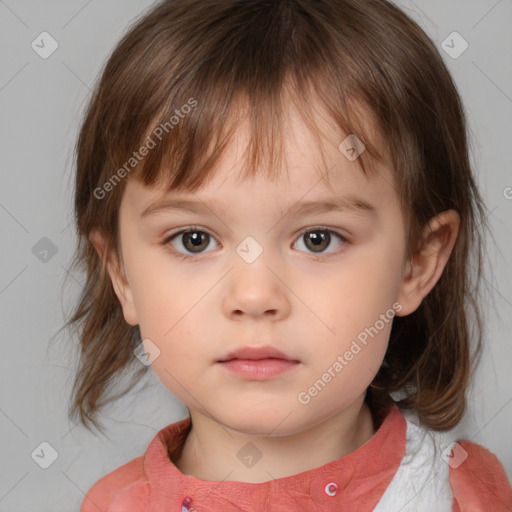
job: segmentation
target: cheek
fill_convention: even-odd
[[[380,259],[371,254],[367,256],[362,254],[361,256],[348,259],[338,268],[332,267],[328,277],[321,288],[313,282],[301,293],[308,298],[307,304],[318,316],[324,323],[326,333],[337,334],[342,332],[355,336],[362,330],[373,325],[384,314],[391,308],[397,297],[399,288],[400,267],[394,256],[383,255]]]
[[[311,347],[309,354],[312,359],[317,361],[313,369],[317,379],[337,362],[337,382],[343,381],[343,386],[358,387],[361,382],[369,384],[380,367],[386,351],[393,320],[399,308],[394,306],[397,297],[401,261],[396,257],[401,248],[394,249],[389,241],[387,246],[381,244],[379,250],[355,253],[344,260],[343,264],[329,269],[329,279],[324,281],[324,286],[319,289],[311,282],[302,289],[301,293],[308,297],[307,305],[317,318],[312,318],[310,325],[316,324],[318,342]],[[342,374],[346,377],[339,378]]]
[[[131,261],[133,297],[139,320],[139,325],[142,339],[150,339],[159,349],[159,356],[152,364],[153,370],[166,387],[182,400],[186,400],[188,396],[181,396],[183,389],[180,385],[184,385],[187,389],[191,387],[190,379],[194,372],[201,371],[214,357],[208,342],[207,336],[211,331],[210,327],[205,331],[205,325],[211,326],[213,319],[209,317],[214,309],[205,305],[212,299],[208,293],[217,276],[206,276],[202,279],[191,275],[192,265],[188,266],[177,259],[173,259],[163,251],[152,250],[142,251]],[[204,354],[204,358],[197,358],[198,353]]]
[[[351,301],[340,301],[340,313],[333,312],[331,323],[334,327],[335,334],[329,333],[319,336],[308,352],[308,364],[307,377],[301,390],[319,412],[328,404],[333,412],[349,404],[364,393],[374,378],[382,364],[387,348],[395,311],[387,301],[382,301],[382,306],[370,310],[367,303],[355,299]]]
[[[198,299],[200,291],[195,288],[192,281],[188,280],[186,274],[183,270],[183,264],[177,259],[172,259],[164,248],[142,247],[132,251],[126,261],[134,304],[138,314],[141,330],[149,337],[153,336],[162,337],[172,329],[193,305]]]

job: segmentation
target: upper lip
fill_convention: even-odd
[[[223,362],[235,359],[256,360],[274,358],[293,361],[296,360],[286,355],[286,354],[271,346],[263,346],[259,347],[248,346],[236,349],[230,352],[224,357],[219,360],[219,362]]]

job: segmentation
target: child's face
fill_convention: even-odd
[[[342,139],[334,135],[324,149],[333,189],[319,176],[320,154],[311,134],[297,117],[290,123],[288,154],[289,180],[284,173],[277,182],[260,175],[253,179],[237,180],[246,129],[238,129],[235,142],[226,152],[212,181],[194,193],[164,194],[162,188],[148,188],[130,178],[120,208],[120,233],[126,280],[117,280],[116,288],[128,323],[140,325],[143,339],[150,339],[161,352],[151,365],[161,381],[193,411],[200,411],[232,429],[252,434],[284,435],[303,431],[360,402],[382,362],[387,347],[393,316],[400,309],[405,247],[405,226],[390,170],[380,165],[377,176],[366,177],[357,163],[349,161],[337,148]],[[250,346],[274,347],[296,362],[277,366],[277,373],[266,378],[234,373],[223,361],[231,351]],[[353,195],[373,206],[374,211],[353,209],[285,215],[292,208],[305,201],[338,201]],[[162,208],[141,216],[148,207],[163,199],[194,201],[197,212]],[[184,228],[192,232],[187,236],[179,235],[164,245],[163,241]],[[272,366],[268,361],[254,364],[264,372]],[[330,241],[321,238],[327,228],[332,229]],[[182,260],[186,253],[193,259]]]

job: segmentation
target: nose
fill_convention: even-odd
[[[286,283],[287,278],[279,273],[279,270],[268,265],[264,258],[260,257],[257,261],[249,264],[243,261],[237,262],[226,278],[225,294],[223,300],[223,308],[224,314],[232,319],[241,318],[247,316],[258,318],[262,317],[271,319],[275,321],[284,319],[289,315],[290,309],[289,291],[291,283]]]

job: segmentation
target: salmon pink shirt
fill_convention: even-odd
[[[320,467],[291,476],[254,484],[234,481],[206,481],[181,473],[172,461],[177,459],[191,426],[190,418],[176,422],[160,430],[150,443],[145,453],[106,475],[93,485],[82,502],[81,512],[335,512],[512,512],[512,490],[502,465],[494,454],[477,444],[467,441],[452,443],[443,449],[438,434],[419,425],[409,413],[403,413],[393,404],[373,437],[352,453]]]

